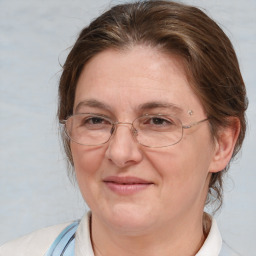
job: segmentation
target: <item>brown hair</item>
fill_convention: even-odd
[[[112,48],[121,50],[139,44],[151,46],[167,53],[177,54],[183,58],[191,84],[193,90],[201,102],[210,120],[213,138],[217,137],[218,128],[229,125],[229,117],[236,117],[240,120],[241,130],[233,153],[232,160],[241,147],[245,134],[246,128],[245,111],[247,107],[247,102],[245,86],[240,71],[238,61],[231,42],[219,26],[203,12],[198,8],[168,1],[141,1],[133,3],[115,6],[103,14],[82,30],[63,67],[63,72],[60,79],[59,90],[59,102],[58,117],[60,121],[65,119],[72,114],[77,81],[84,66],[92,57],[106,49]],[[222,179],[229,166],[222,171],[212,174],[207,201],[217,201],[221,207],[222,200]],[[73,167],[73,162],[69,144],[67,137],[62,132],[62,137],[66,154]]]

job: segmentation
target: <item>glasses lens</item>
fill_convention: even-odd
[[[112,124],[110,120],[106,119],[105,117],[89,114],[80,114],[69,117],[66,123],[66,132],[70,139],[80,144],[85,145],[98,145],[106,143],[109,139],[111,135]]]
[[[150,147],[163,147],[172,145],[177,143],[181,140],[182,136],[182,125],[181,121],[177,118],[172,116],[166,115],[146,115],[136,119],[133,124],[133,125],[137,132],[136,138],[140,144]]]

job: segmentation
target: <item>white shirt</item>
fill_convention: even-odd
[[[58,225],[47,228],[45,228],[5,244],[0,247],[0,256],[43,256],[47,251],[55,239],[64,228],[71,223],[65,223],[67,224]],[[212,217],[212,223],[210,231],[207,238],[199,251],[195,256],[238,256],[238,254],[234,253],[228,246],[223,243],[216,221]],[[94,256],[90,236],[90,213],[87,213],[82,219],[80,223],[76,232],[75,243],[75,256]]]

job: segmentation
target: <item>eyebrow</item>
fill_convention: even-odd
[[[180,107],[174,104],[166,102],[154,101],[150,102],[149,102],[141,104],[136,108],[140,111],[143,111],[150,110],[158,108],[169,109],[176,113],[180,113],[184,110]],[[89,100],[84,100],[78,103],[78,104],[75,108],[75,113],[79,112],[80,109],[84,107],[89,107],[102,109],[106,110],[111,111],[112,108],[109,105],[99,101],[95,99],[87,99]]]
[[[77,113],[82,107],[89,107],[103,109],[107,110],[111,110],[111,107],[108,105],[95,99],[87,99],[89,100],[84,100],[78,103],[79,104],[75,107],[75,111],[73,112]]]
[[[149,110],[157,108],[169,109],[173,111],[174,112],[179,113],[183,112],[183,109],[180,107],[174,104],[166,102],[152,101],[154,102],[150,102],[139,105],[138,109],[143,110]]]

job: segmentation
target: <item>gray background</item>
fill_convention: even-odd
[[[110,6],[118,2],[82,0],[23,0],[0,0],[0,178],[0,244],[39,228],[79,218],[86,209],[76,186],[71,184],[67,176],[65,158],[60,150],[56,117],[57,85],[61,69],[59,63],[63,63],[68,52],[67,48],[73,44],[80,29],[92,19]],[[242,71],[247,87],[250,104],[247,114],[248,118],[248,132],[242,153],[239,158],[231,167],[229,176],[226,180],[225,201],[223,208],[216,217],[225,240],[242,255],[249,256],[256,255],[256,205],[255,164],[254,160],[256,156],[256,85],[255,69],[256,49],[256,0],[241,0],[186,0],[182,2],[202,7],[212,17],[217,21],[228,35],[233,43],[238,55]]]

